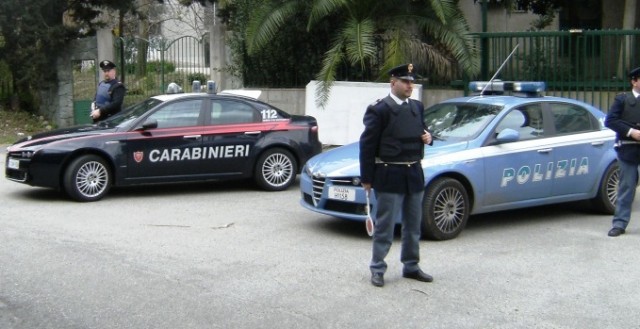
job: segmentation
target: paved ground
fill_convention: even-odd
[[[581,203],[472,217],[468,228],[455,240],[442,242],[422,241],[422,268],[435,277],[435,282],[427,284],[401,278],[398,243],[394,245],[388,259],[390,264],[384,288],[371,287],[367,268],[371,244],[362,224],[343,221],[308,212],[298,205],[298,188],[276,193],[261,192],[246,183],[181,185],[114,190],[106,199],[95,203],[74,203],[55,191],[25,186],[0,178],[0,328],[330,328],[640,328],[640,285],[640,211],[638,202],[628,233],[618,238],[607,238],[610,217],[592,213]],[[0,170],[4,172],[4,147],[2,151]]]

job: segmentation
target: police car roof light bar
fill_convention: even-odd
[[[507,91],[512,92],[525,97],[537,97],[542,96],[542,93],[546,90],[546,86],[545,82],[539,81],[523,81],[519,82],[509,81],[502,81],[498,80],[493,82],[481,81],[474,81],[469,83],[469,90],[473,92],[480,92],[484,95],[492,94],[495,95],[501,95]]]
[[[192,92],[197,93],[201,92],[201,82],[198,80],[193,80],[192,83]]]
[[[208,80],[207,83],[207,93],[211,94],[215,94],[217,91],[217,87],[216,82],[212,80]]]

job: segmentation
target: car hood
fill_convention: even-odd
[[[357,142],[332,149],[324,152],[314,157],[308,161],[306,166],[308,171],[313,174],[325,177],[351,177],[360,175],[359,160],[359,143]],[[430,161],[445,156],[450,157],[451,153],[468,149],[470,144],[466,141],[453,143],[438,141],[434,141],[432,146],[425,146],[425,157],[423,161],[423,167],[428,166]]]
[[[13,144],[10,148],[16,148],[29,147],[46,144],[57,141],[87,136],[114,132],[116,128],[110,127],[103,127],[98,125],[88,124],[83,125],[79,125],[66,128],[57,129],[32,135],[22,139]]]

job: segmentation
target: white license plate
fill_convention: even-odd
[[[8,163],[8,168],[13,169],[19,169],[20,165],[20,161],[16,159],[9,158]]]
[[[346,187],[340,186],[330,186],[328,192],[328,198],[337,200],[348,201],[355,201],[356,195],[356,190],[353,188]]]

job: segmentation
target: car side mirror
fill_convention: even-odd
[[[505,143],[518,141],[520,136],[519,137],[519,132],[513,129],[509,128],[506,128],[501,131],[497,134],[496,140],[500,143]]]
[[[158,123],[157,119],[152,119],[145,121],[142,125],[142,130],[146,130],[153,129],[158,127]]]

